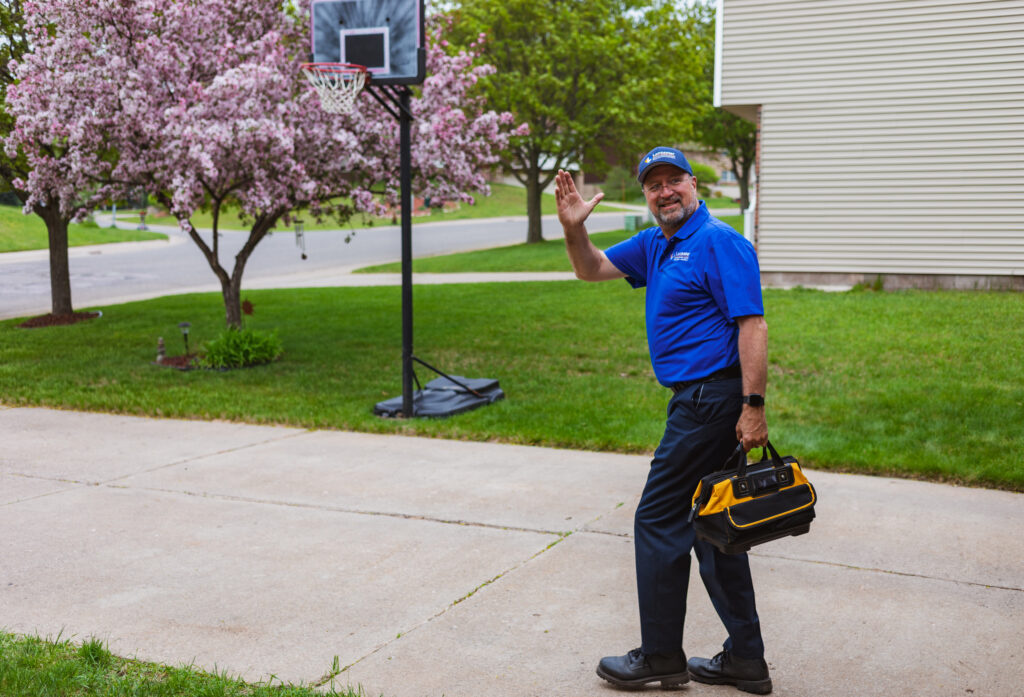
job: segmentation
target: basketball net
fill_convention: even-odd
[[[318,93],[322,109],[330,113],[351,113],[357,96],[365,85],[368,74],[365,66],[352,64],[334,63],[305,63],[300,67]]]

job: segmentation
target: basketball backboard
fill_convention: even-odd
[[[372,78],[372,84],[412,85],[422,83],[425,78],[425,61],[424,0],[313,0],[311,7],[311,60],[316,63],[327,62],[356,64],[366,66]]]

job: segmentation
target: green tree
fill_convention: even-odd
[[[736,177],[740,190],[740,208],[745,211],[749,206],[750,181],[756,161],[756,129],[755,125],[731,113],[709,106],[694,122],[695,138],[698,142],[711,150],[725,154],[730,163],[730,169]]]
[[[712,5],[698,3],[692,8],[694,45],[701,47],[697,54],[702,62],[701,69],[702,81],[696,115],[692,122],[691,140],[714,152],[726,155],[740,188],[741,209],[746,210],[749,206],[750,181],[756,162],[756,125],[748,121],[713,105],[715,14]]]
[[[28,40],[24,26],[21,0],[0,0],[0,137],[5,141],[14,128],[14,120],[6,108],[6,86],[15,82],[11,62],[17,60],[28,51]],[[15,189],[13,180],[27,174],[27,166],[23,156],[10,157],[0,146],[0,192],[9,192]],[[28,196],[19,195],[19,199],[24,202]]]
[[[693,97],[700,88],[702,62],[689,45],[688,37],[695,29],[688,8],[680,10],[665,0],[468,0],[453,11],[455,44],[466,46],[486,35],[483,59],[497,68],[482,86],[493,109],[512,112],[530,131],[513,139],[503,157],[503,164],[527,189],[528,229],[527,242],[541,242],[541,192],[551,183],[558,169],[572,169],[584,163],[597,173],[607,170],[609,154],[631,163],[653,143],[680,142],[689,131],[689,120],[694,116]]]
[[[45,204],[37,204],[32,207],[33,212],[44,220],[48,233],[51,293],[51,311],[55,316],[73,313],[68,256],[68,226],[71,216],[62,212],[58,201],[50,201]],[[31,48],[25,28],[22,0],[0,0],[0,140],[6,142],[14,127],[14,119],[6,107],[6,90],[16,79],[11,64],[20,60]],[[13,191],[23,204],[28,198],[28,194],[15,185],[15,180],[27,180],[31,169],[23,153],[19,151],[10,156],[0,144],[0,191]]]

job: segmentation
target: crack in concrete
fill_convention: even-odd
[[[200,462],[206,459],[232,453],[240,452],[254,447],[258,447],[309,434],[313,432],[307,429],[259,441],[217,451],[193,456],[171,462],[160,464],[150,468],[129,473],[97,482],[99,484],[105,485],[138,475],[152,473],[167,468],[190,463]]]
[[[990,589],[1017,592],[1024,592],[1024,588],[972,581],[940,577],[931,575],[861,566],[843,563],[787,556],[756,551],[750,551],[748,555],[764,558],[823,565],[860,571],[889,574],[894,575],[949,583],[960,584]],[[587,530],[585,526],[597,522],[605,513],[585,524],[578,532],[632,539],[633,535],[629,533],[619,533],[601,530]]]
[[[313,687],[321,687],[352,667],[372,656],[414,631],[432,622],[475,594],[479,591],[518,570],[548,551],[575,533],[593,532],[597,534],[606,534],[612,536],[623,536],[616,533],[604,533],[600,531],[589,531],[584,528],[599,520],[608,513],[601,513],[592,519],[584,522],[572,531],[559,533],[555,532],[549,533],[558,535],[558,539],[554,540],[543,549],[498,574],[452,602],[441,610],[414,625],[405,631],[399,632],[394,639],[390,639],[342,668],[334,670],[321,678],[321,682],[313,684]],[[611,510],[616,510],[624,504],[620,503]],[[521,528],[515,528],[521,530],[526,530]],[[533,532],[539,531],[527,530]]]
[[[417,623],[405,631],[398,632],[394,639],[390,639],[342,668],[327,680],[332,680],[338,675],[347,671],[352,667],[372,656],[409,634],[441,617],[458,605],[471,597],[479,591],[493,584],[497,581],[518,570],[545,553],[573,534],[572,532],[554,533],[559,535],[558,539],[554,540],[544,548],[506,569],[492,578],[481,583],[437,612]],[[313,683],[312,687],[321,687],[326,681],[319,683]]]
[[[449,519],[419,514],[359,509],[321,504],[265,499],[236,495],[152,487],[134,487],[123,484],[103,484],[109,488],[145,491],[219,500],[315,510],[336,513],[387,517],[410,520],[418,520],[433,523],[519,532],[523,532],[564,537],[574,532],[541,529],[457,519]]]
[[[601,514],[570,531],[559,531],[435,517],[416,514],[366,510],[316,504],[310,504],[204,492],[148,487],[134,487],[112,483],[133,475],[127,475],[102,482],[90,482],[57,477],[47,477],[5,471],[3,475],[86,486],[105,486],[110,488],[131,489],[222,500],[363,515],[380,516],[445,524],[559,536],[558,540],[537,554],[542,553],[570,535],[580,533],[632,539],[632,534],[586,528],[601,519],[605,514]],[[1024,588],[886,569],[752,551],[751,556],[835,567],[867,572],[887,574],[1013,592],[1024,592]],[[0,504],[6,506],[64,493],[70,490],[65,489]],[[141,474],[177,464],[205,459],[222,453],[213,453],[165,465],[133,474]],[[459,603],[480,588],[491,583],[522,564],[507,570],[456,601],[452,605]],[[260,442],[223,451],[231,452],[262,444]],[[522,563],[526,563],[538,555],[533,555]],[[301,434],[290,434],[284,438],[294,437]],[[364,656],[350,665],[363,661]]]
[[[5,472],[0,471],[0,474],[28,479],[40,480],[87,486],[114,486],[114,483],[134,476],[156,472],[162,469],[200,461],[209,458],[231,453],[238,452],[251,448],[278,442],[287,439],[309,434],[313,432],[308,430],[301,431],[217,451],[194,456],[171,462],[164,463],[145,469],[102,480],[80,480],[66,477],[50,476],[11,471]],[[43,497],[63,493],[68,490],[62,490],[37,495],[1,504],[8,505]]]
[[[14,472],[0,472],[3,476],[19,477],[25,479],[82,486],[97,486],[94,483],[77,481],[64,478],[54,477],[44,477]],[[70,490],[69,488],[64,488],[58,490],[46,492],[2,503],[0,506],[9,506],[30,501],[37,499],[64,493]]]
[[[933,576],[925,574],[884,569],[827,561],[761,553],[749,552],[750,555],[764,558],[814,564],[867,572],[880,573],[948,583],[959,584],[997,590],[1016,592],[1024,592],[1024,588],[1020,588],[1009,586],[1004,586],[976,581],[963,580]]]
[[[891,570],[820,560],[787,556],[756,551],[749,551],[748,555],[757,557],[837,567],[860,571],[888,574],[956,584],[960,584],[991,589],[1015,592],[1024,592],[1024,588],[1013,587],[981,582],[947,578],[916,573]],[[620,533],[598,530],[583,530],[579,532],[632,539],[634,535],[627,533]]]

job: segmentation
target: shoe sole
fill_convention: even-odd
[[[705,684],[718,685],[733,685],[742,691],[755,694],[768,694],[772,692],[773,686],[770,678],[756,681],[746,681],[729,678],[705,677],[690,671],[689,675],[694,681]]]
[[[690,676],[689,672],[685,671],[681,673],[628,680],[621,679],[603,671],[600,666],[595,670],[598,676],[616,686],[621,688],[637,690],[652,682],[661,682],[662,688],[668,689],[681,687],[690,681]]]

